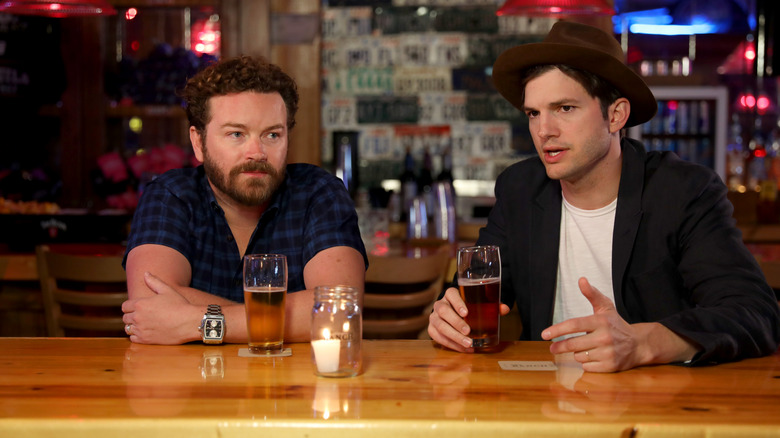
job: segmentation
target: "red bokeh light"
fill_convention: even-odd
[[[750,60],[750,61],[755,60],[756,56],[756,52],[754,47],[752,45],[748,45],[744,51],[744,55],[745,59]]]
[[[130,20],[134,19],[137,15],[138,12],[136,8],[130,8],[126,11],[125,16],[126,20]]]
[[[759,110],[764,110],[768,109],[770,105],[770,101],[768,97],[766,96],[759,96],[759,97],[756,102],[756,104]]]

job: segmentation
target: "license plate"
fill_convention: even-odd
[[[406,33],[420,33],[431,32],[435,30],[435,18],[438,13],[435,9],[423,8],[416,6],[392,6],[386,7],[374,8],[374,14],[373,27],[382,35]]]
[[[357,99],[357,121],[359,124],[382,123],[416,123],[418,119],[418,101],[416,96],[359,96]]]
[[[490,7],[447,8],[438,9],[435,24],[435,30],[439,32],[455,32],[478,33],[486,33],[493,34],[498,32],[498,21],[495,6]]]
[[[358,156],[360,160],[380,160],[401,159],[402,154],[394,154],[393,146],[394,140],[394,130],[392,126],[364,126],[359,129],[359,149]]]
[[[321,33],[324,40],[356,36],[370,35],[372,31],[372,7],[357,7],[324,8],[322,14]]]
[[[324,129],[333,129],[354,128],[357,124],[357,113],[356,98],[351,96],[335,97],[325,96],[322,100],[322,124]]]
[[[392,67],[372,68],[358,67],[360,68],[355,68],[328,70],[323,69],[322,75],[323,83],[323,93],[367,94],[387,94],[393,92],[394,88],[393,80],[394,76]]]
[[[397,94],[417,94],[427,92],[443,92],[452,90],[452,74],[450,69],[446,68],[437,68],[433,67],[425,68],[417,68],[406,67],[402,68],[396,68],[393,80],[393,91]]]
[[[419,96],[419,105],[420,107],[418,123],[422,125],[436,125],[458,123],[466,121],[466,92],[450,92],[448,93],[421,93]]]

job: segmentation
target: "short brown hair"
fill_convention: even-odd
[[[284,100],[287,111],[287,126],[288,130],[294,127],[299,98],[295,81],[277,66],[260,57],[241,56],[221,60],[207,67],[188,80],[182,92],[182,96],[186,103],[186,112],[189,122],[202,136],[205,131],[205,127],[211,118],[209,103],[211,97],[243,92],[271,93],[278,92]]]

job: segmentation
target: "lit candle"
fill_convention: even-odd
[[[340,346],[341,341],[337,339],[330,339],[330,331],[327,329],[323,329],[323,339],[317,340],[312,340],[311,343],[314,352],[317,368],[320,373],[330,373],[338,371],[339,364]]]

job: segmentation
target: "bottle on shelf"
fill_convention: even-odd
[[[411,147],[407,147],[404,159],[404,169],[400,178],[401,190],[400,199],[401,197],[401,221],[405,220],[412,202],[417,195],[417,179],[415,173],[415,162],[411,152]]]
[[[432,158],[428,148],[424,148],[423,162],[417,180],[417,195],[421,197],[425,203],[427,208],[427,212],[429,216],[433,214],[434,208],[434,195],[432,185],[433,187],[433,168]]]
[[[745,191],[745,174],[746,162],[745,151],[743,145],[742,129],[739,121],[738,114],[732,115],[732,122],[729,128],[729,141],[727,147],[727,185],[730,191],[741,192]]]

